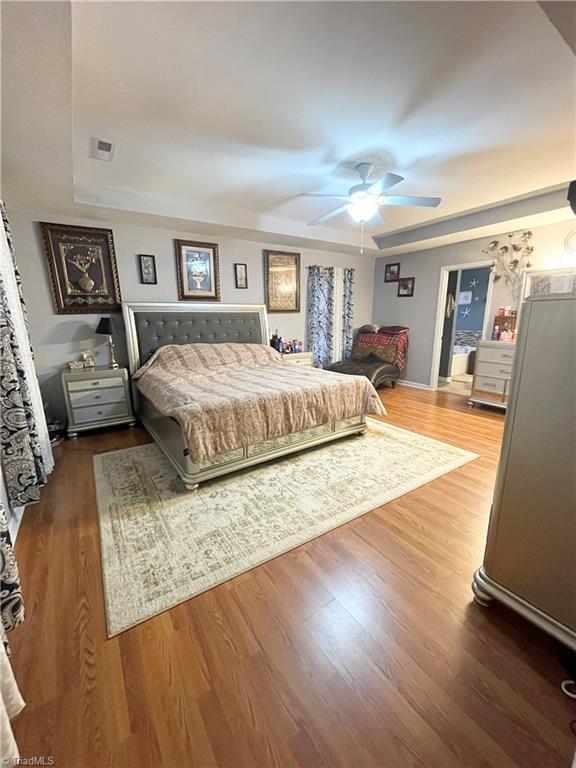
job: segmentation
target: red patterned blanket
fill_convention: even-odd
[[[408,329],[404,329],[397,333],[385,332],[381,330],[377,333],[362,333],[357,335],[353,344],[371,346],[375,345],[380,346],[394,345],[396,351],[394,358],[391,362],[401,371],[405,370],[408,345]]]

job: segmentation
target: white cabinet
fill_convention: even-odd
[[[76,437],[79,431],[112,426],[125,423],[134,424],[135,420],[131,404],[127,369],[97,368],[78,370],[63,370],[62,379],[68,418],[68,437]]]
[[[505,408],[508,400],[514,358],[516,347],[515,343],[494,341],[496,342],[479,342],[476,353],[475,366],[472,388],[472,392],[469,402]]]

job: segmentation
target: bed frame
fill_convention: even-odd
[[[122,308],[125,325],[130,375],[134,374],[156,349],[167,344],[208,343],[269,343],[268,325],[265,305],[196,304],[192,306],[180,303],[123,303]],[[147,398],[143,396],[133,383],[132,390],[136,414],[177,471],[187,489],[194,490],[204,481],[349,435],[366,432],[364,415],[333,422],[300,432],[285,435],[219,455],[206,462],[195,463],[190,460],[184,437],[176,420],[160,413]]]

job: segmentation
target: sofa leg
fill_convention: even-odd
[[[391,384],[391,386],[394,390],[396,387],[396,381],[392,381]]]

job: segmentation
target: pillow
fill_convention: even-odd
[[[382,334],[386,334],[395,335],[407,333],[410,329],[408,327],[397,325],[390,326],[380,326],[377,332]]]
[[[369,333],[377,333],[378,331],[378,326],[373,324],[366,324],[364,325],[358,329],[358,334]]]

